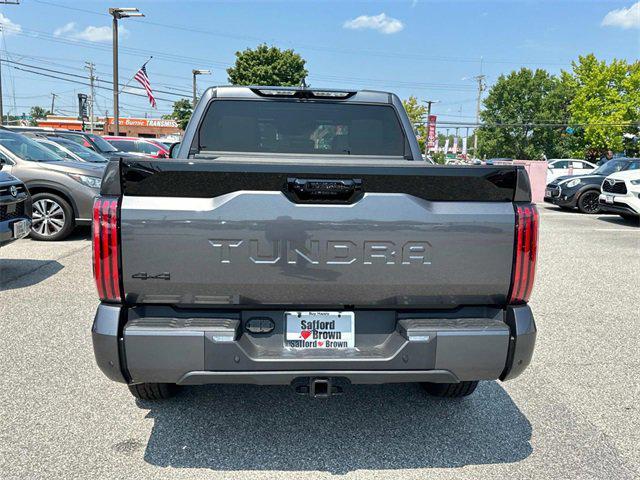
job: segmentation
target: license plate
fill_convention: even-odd
[[[29,231],[29,222],[26,220],[21,220],[14,223],[13,226],[13,235],[15,239],[19,239],[24,237],[28,235]]]
[[[612,195],[606,195],[605,199],[606,203],[611,204],[615,203],[614,202],[614,198],[616,198]]]
[[[355,317],[354,312],[285,312],[286,327],[285,332],[285,345],[292,348],[317,349],[346,349],[355,347],[354,322]]]

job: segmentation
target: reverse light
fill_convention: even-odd
[[[537,256],[539,216],[536,206],[532,204],[516,205],[516,219],[514,253],[514,261],[512,269],[512,276],[511,287],[508,304],[518,304],[527,303],[530,297],[534,282]]]
[[[119,234],[119,202],[117,197],[104,196],[95,198],[93,206],[92,231],[93,261],[93,272],[100,300],[110,302],[120,302],[122,298],[122,291],[120,271]]]

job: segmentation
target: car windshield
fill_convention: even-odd
[[[103,153],[115,152],[117,149],[107,142],[101,137],[94,134],[86,134],[84,135],[72,133],[59,133],[64,138],[70,140],[84,147],[93,149]]]
[[[627,167],[628,161],[624,160],[610,160],[593,171],[593,175],[600,175],[607,176],[622,170]]]
[[[108,161],[107,159],[94,151],[81,145],[69,140],[59,139],[52,139],[53,142],[58,143],[79,157],[88,162],[99,163],[104,163]]]
[[[25,160],[41,162],[49,162],[62,161],[64,159],[52,151],[46,148],[35,141],[16,133],[2,131],[0,134],[0,144],[17,156]]]
[[[113,152],[118,150],[112,146],[112,145],[101,137],[97,135],[93,134],[88,134],[91,140],[97,148],[98,151],[103,152]]]
[[[46,148],[52,151],[58,155],[68,160],[73,161],[77,161],[77,158],[72,155],[68,152],[64,150],[58,145],[52,142],[46,142],[42,140],[36,139],[35,141]]]

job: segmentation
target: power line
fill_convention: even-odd
[[[388,58],[400,58],[441,62],[478,63],[478,58],[442,56],[429,56],[421,54],[408,54],[371,50],[338,49],[296,42],[296,47],[304,49],[323,52],[350,55],[356,54],[360,55],[377,56]],[[168,29],[177,30],[217,37],[229,38],[239,40],[249,40],[261,43],[273,43],[273,39],[267,39],[258,37],[220,32],[195,28],[191,25],[166,24],[145,19],[134,19],[135,23],[161,28],[166,31]],[[532,65],[570,66],[570,63],[566,63],[539,61],[525,61],[509,59],[498,59],[488,60],[484,59],[484,63]],[[71,7],[44,0],[32,0],[38,3],[68,10],[72,10],[102,16],[109,16],[105,13],[76,7]],[[277,43],[291,45],[289,41],[280,41]]]
[[[43,76],[56,79],[78,84],[86,86],[90,86],[89,84],[81,81],[62,77],[46,73],[31,70],[13,65],[9,65],[8,67],[14,69],[37,75]],[[143,94],[139,94],[128,91],[124,91],[123,93],[135,96],[142,97],[147,97]],[[174,100],[164,98],[156,97],[156,101],[157,100],[174,103]],[[97,85],[95,88],[106,90],[110,90],[109,88]]]
[[[86,75],[82,75],[44,67],[24,63],[5,59],[3,62],[11,64],[20,65],[20,66],[44,71],[68,76],[85,80],[87,79]],[[179,94],[172,92],[160,90],[154,90],[154,92],[162,93],[182,98],[184,96]],[[96,78],[96,81],[109,84],[112,84],[112,82],[107,80],[101,80]],[[124,87],[127,85],[119,84],[120,87]],[[147,96],[141,94],[139,96]]]

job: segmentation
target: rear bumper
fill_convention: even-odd
[[[418,382],[452,383],[469,380],[511,379],[522,373],[532,359],[537,329],[531,312],[527,305],[498,309],[463,309],[465,317],[383,311],[356,311],[356,350],[302,351],[282,347],[283,312],[218,312],[214,315],[199,312],[193,316],[161,307],[134,309],[103,304],[97,310],[92,332],[95,357],[98,365],[109,379],[126,383],[158,382],[188,385],[215,383],[271,384],[289,384],[302,377],[326,377],[343,378],[355,384],[365,384]],[[244,330],[246,320],[257,315],[274,319],[275,329],[269,333],[252,334]],[[472,315],[478,311],[484,312],[485,316]]]

